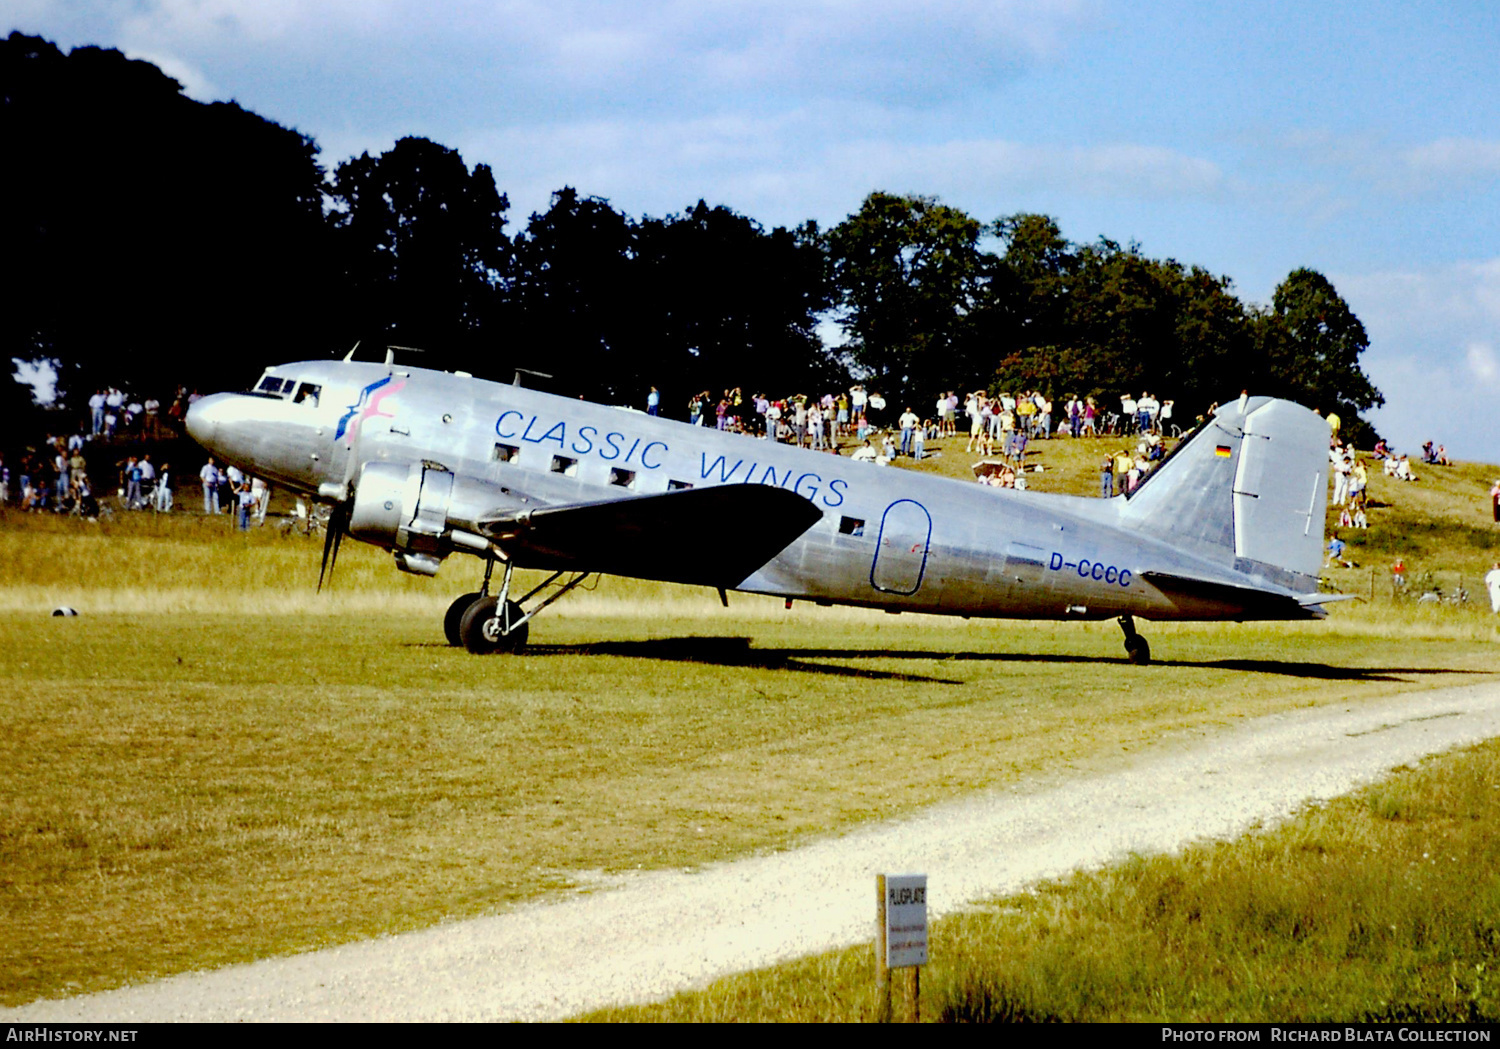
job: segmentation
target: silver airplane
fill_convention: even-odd
[[[1331,595],[1319,593],[1330,433],[1322,417],[1289,401],[1248,396],[1228,405],[1185,439],[1131,496],[1103,499],[1007,490],[931,476],[450,373],[355,360],[344,358],[269,367],[252,391],[208,396],[189,409],[187,430],[205,449],[248,472],[333,505],[318,584],[332,568],[343,533],[391,551],[398,569],[431,576],[451,553],[473,554],[484,561],[481,589],[456,598],[444,618],[447,640],[476,653],[516,652],[525,644],[531,618],[595,572],[680,583],[747,592],[819,603],[974,617],[1119,620],[1131,662],[1149,663],[1150,649],[1133,620],[1321,619]],[[522,595],[511,589],[516,568],[550,571],[545,582]],[[497,593],[491,585],[495,566],[503,567]]]

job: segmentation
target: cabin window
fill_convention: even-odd
[[[551,472],[571,477],[577,474],[578,459],[562,456],[552,456],[550,468]]]
[[[504,463],[513,463],[518,459],[519,453],[519,447],[515,446],[497,443],[494,447],[493,461]]]
[[[634,489],[637,472],[619,468],[611,468],[609,475],[609,485]]]
[[[667,487],[668,491],[690,489],[693,487],[692,483],[675,480],[669,480]]]
[[[862,536],[864,533],[865,520],[844,516],[840,518],[839,532],[843,534],[854,536]]]

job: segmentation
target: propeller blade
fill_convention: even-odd
[[[336,561],[343,534],[347,527],[350,510],[348,503],[340,503],[335,506],[329,517],[326,531],[322,562],[316,591],[320,593],[326,579],[331,582],[332,570]]]

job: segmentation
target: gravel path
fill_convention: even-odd
[[[0,1013],[2,1021],[546,1020],[613,1003],[651,999],[742,970],[870,939],[874,873],[919,870],[929,875],[929,910],[934,916],[1081,867],[1100,865],[1139,852],[1173,850],[1197,839],[1230,836],[1289,816],[1306,803],[1336,797],[1426,755],[1500,735],[1500,684],[1486,684],[1395,696],[1348,708],[1328,707],[1262,718],[1206,735],[1201,742],[1143,755],[1121,769],[947,803],[899,823],[879,825],[793,851],[718,865],[696,873],[663,872],[632,876],[565,902],[528,906],[494,917],[74,999],[40,1002]]]

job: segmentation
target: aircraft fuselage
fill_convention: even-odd
[[[1125,498],[1093,499],[993,488],[880,465],[456,374],[349,361],[276,366],[266,374],[288,385],[273,394],[218,394],[194,405],[188,427],[205,447],[251,473],[317,497],[345,499],[375,463],[394,469],[425,463],[453,474],[455,487],[480,493],[454,497],[446,525],[461,532],[486,513],[588,504],[680,490],[735,485],[767,485],[800,495],[821,514],[812,526],[731,588],[793,599],[967,616],[1095,619],[1114,616],[1195,619],[1267,617],[1258,597],[1273,593],[1295,615],[1298,586],[1272,581],[1208,539],[1162,534],[1132,518]],[[699,524],[685,542],[713,544],[712,525]],[[1151,573],[1198,583],[1197,589],[1153,584]],[[1223,484],[1233,484],[1233,463],[1225,463]]]

